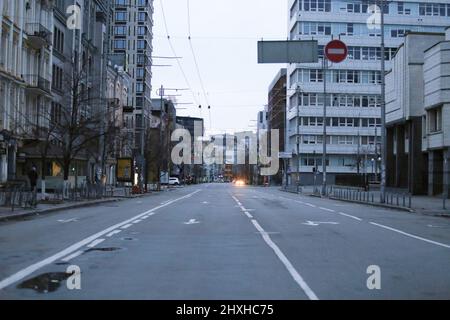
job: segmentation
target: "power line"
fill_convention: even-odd
[[[182,66],[175,49],[172,43],[170,36],[167,22],[164,8],[162,0],[160,0],[161,9],[162,13],[163,21],[165,28],[168,42],[174,57],[185,81],[187,86],[189,89],[191,93],[196,104],[199,104],[191,85]]]
[[[190,9],[190,1],[188,0],[186,1],[187,7],[188,28],[188,37],[190,49],[192,53],[196,70],[201,86],[205,100],[208,106],[210,128],[212,127],[211,114],[211,109],[208,97],[205,88],[202,76],[200,70],[197,58],[191,39],[191,30]]]

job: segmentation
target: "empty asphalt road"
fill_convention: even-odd
[[[237,187],[231,184],[206,184],[181,188],[136,199],[72,210],[0,224],[0,299],[248,299],[252,300],[303,299],[450,299],[450,220],[355,204],[284,193],[275,188]],[[74,277],[67,279],[66,270],[80,270],[79,282],[82,288],[70,290],[66,284],[78,284]]]

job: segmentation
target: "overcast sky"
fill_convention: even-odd
[[[162,1],[172,45],[177,55],[183,58],[179,60],[190,86],[186,82],[176,60],[158,59],[152,60],[155,65],[173,65],[169,67],[153,67],[152,91],[153,98],[157,97],[156,90],[162,85],[167,88],[192,88],[195,96],[189,91],[166,91],[165,94],[183,94],[175,98],[181,103],[194,103],[190,105],[179,104],[178,109],[187,108],[176,113],[180,116],[202,116],[205,120],[205,128],[209,131],[210,127],[216,132],[232,132],[248,129],[254,129],[257,113],[267,102],[267,91],[270,83],[283,65],[257,65],[257,41],[261,39],[270,40],[287,39],[287,0],[189,0],[190,8],[188,12],[188,0],[155,0],[153,56],[173,56],[173,52],[167,38],[161,6]],[[202,85],[196,70],[194,57],[188,38],[190,28],[191,42],[197,60],[200,72],[207,95],[203,94]],[[207,99],[211,107],[211,124],[207,104]],[[196,102],[203,106],[201,114]],[[188,22],[190,17],[190,27]]]

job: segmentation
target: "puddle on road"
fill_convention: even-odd
[[[17,288],[22,289],[32,289],[40,293],[47,293],[56,291],[60,286],[61,282],[68,279],[72,274],[63,272],[53,272],[51,273],[45,273],[24,281],[17,286]]]
[[[137,239],[136,238],[128,237],[123,237],[125,238],[121,238],[121,240],[128,241],[136,241]]]
[[[86,253],[89,252],[96,251],[109,252],[119,250],[123,249],[122,248],[116,247],[101,247],[99,248],[91,248],[85,251]]]

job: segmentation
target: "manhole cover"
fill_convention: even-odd
[[[40,293],[46,293],[55,291],[60,287],[60,283],[68,278],[72,275],[70,273],[60,272],[53,272],[51,273],[45,273],[24,281],[16,286],[20,289],[32,289]]]

